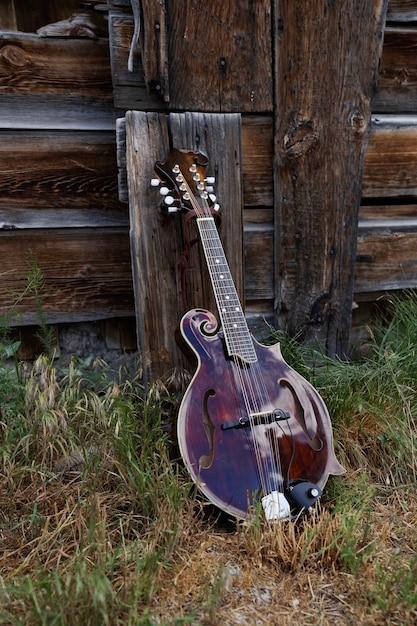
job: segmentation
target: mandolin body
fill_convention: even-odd
[[[228,357],[222,332],[218,327],[216,318],[207,310],[195,309],[188,312],[181,321],[180,330],[181,347],[197,361],[196,371],[180,405],[177,422],[177,437],[182,458],[192,478],[205,496],[222,510],[238,518],[245,518],[250,510],[265,493],[265,482],[261,481],[260,470],[275,482],[287,485],[292,481],[309,481],[322,489],[330,474],[341,474],[345,471],[335,458],[331,423],[326,406],[316,390],[284,361],[279,344],[264,346],[252,339],[257,358],[257,363],[247,363]],[[264,392],[260,414],[273,417],[248,424],[247,406],[242,389],[242,375],[246,385],[258,385],[259,371]],[[273,419],[281,414],[288,415],[283,419]]]

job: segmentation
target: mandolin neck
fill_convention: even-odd
[[[238,357],[249,363],[257,362],[257,358],[252,339],[224,252],[214,218],[208,216],[197,218],[197,224],[209,272],[228,353],[229,357]]]

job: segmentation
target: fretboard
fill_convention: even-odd
[[[213,289],[229,356],[234,357],[239,357],[244,361],[251,363],[256,362],[257,358],[253,343],[231,274],[213,217],[202,217],[197,219],[197,223]]]

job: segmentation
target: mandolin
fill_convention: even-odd
[[[173,149],[166,161],[155,163],[156,179],[151,180],[153,185],[162,184],[163,205],[168,213],[181,211],[186,219],[195,218],[217,306],[220,324],[211,312],[199,308],[188,311],[181,320],[179,337],[184,352],[192,354],[197,364],[195,373],[181,401],[177,419],[177,435],[180,452],[185,465],[201,492],[220,509],[240,519],[245,519],[256,507],[261,507],[267,520],[291,519],[311,509],[320,496],[330,474],[342,474],[344,470],[335,457],[331,421],[325,404],[313,386],[287,364],[282,356],[279,343],[269,347],[258,343],[251,334],[229,269],[216,224],[219,207],[211,187],[214,181],[206,176],[207,158],[203,153]]]

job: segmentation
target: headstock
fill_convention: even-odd
[[[155,187],[161,185],[159,192],[164,198],[162,207],[167,213],[195,211],[197,216],[209,215],[218,212],[220,208],[216,201],[216,197],[213,192],[214,177],[206,177],[205,172],[209,159],[202,153],[193,151],[173,149],[165,162],[156,162],[155,167],[155,172],[158,178],[151,179],[151,185]]]

